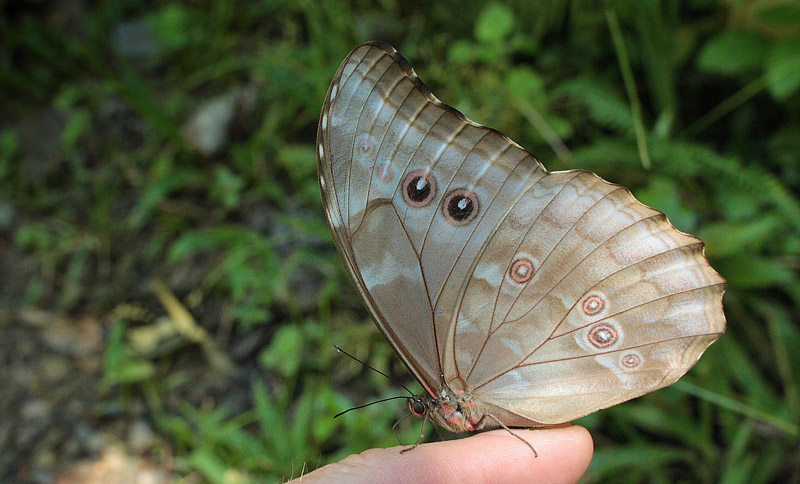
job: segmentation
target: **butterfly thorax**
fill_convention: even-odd
[[[470,394],[460,390],[455,392],[447,388],[440,391],[438,398],[426,393],[409,400],[409,407],[414,415],[421,417],[426,415],[437,425],[453,432],[476,431],[483,427],[485,422],[483,413],[479,408],[474,398]]]

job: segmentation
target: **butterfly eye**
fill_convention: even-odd
[[[427,410],[426,404],[420,399],[415,397],[416,398],[408,398],[408,405],[410,410],[415,416],[420,417],[424,416]]]
[[[403,195],[406,202],[413,207],[418,208],[427,206],[434,197],[436,193],[436,183],[432,174],[425,170],[417,170],[407,175],[403,185]]]
[[[459,226],[466,225],[474,219],[478,212],[479,207],[476,195],[472,192],[466,189],[458,189],[449,193],[446,198],[443,205],[443,210],[446,220],[454,225]]]

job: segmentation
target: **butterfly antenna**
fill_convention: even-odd
[[[336,418],[342,415],[351,411],[369,406],[375,404],[391,400],[399,399],[403,399],[407,400],[409,397],[401,396],[394,396],[378,400],[362,405],[350,408],[346,410],[335,415],[333,418]]]
[[[400,386],[404,389],[413,397],[415,394],[409,390],[406,386],[401,383],[395,381],[389,376],[385,373],[375,368],[368,364],[345,351],[336,345],[334,346],[337,350],[342,353],[354,360],[360,363],[364,366],[380,374],[388,379],[394,383],[398,384]],[[377,403],[386,400],[380,400],[372,403]],[[406,397],[392,397],[395,398],[408,398]],[[357,408],[362,408],[360,407],[354,407]]]

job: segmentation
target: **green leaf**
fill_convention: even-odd
[[[727,31],[717,36],[705,43],[700,52],[697,62],[699,68],[709,72],[728,74],[735,74],[745,71],[754,69],[760,66],[768,48],[767,40],[757,33],[744,31]]]
[[[232,484],[244,483],[247,481],[236,472],[229,468],[222,459],[220,459],[213,449],[200,447],[189,455],[189,463],[203,476],[211,482],[219,483]]]
[[[787,39],[774,46],[767,58],[766,69],[766,74],[769,92],[777,99],[780,100],[786,99],[800,87],[800,37]]]
[[[478,18],[475,28],[475,36],[478,41],[488,43],[495,43],[501,41],[508,36],[512,29],[514,22],[513,13],[509,7],[498,3],[491,3],[482,11]]]
[[[104,373],[101,388],[108,389],[115,385],[139,382],[150,378],[156,373],[152,364],[135,356],[125,343],[126,325],[123,320],[117,320],[112,325],[109,336],[104,361]]]
[[[275,369],[283,376],[288,378],[293,377],[297,374],[303,353],[304,338],[301,330],[291,324],[280,328],[273,338],[268,348],[261,353],[259,357],[260,363],[266,367]]]
[[[163,47],[170,51],[175,51],[184,48],[191,41],[191,33],[197,20],[191,9],[180,4],[176,3],[169,3],[149,17],[149,26],[155,33]]]
[[[645,189],[637,191],[637,198],[645,204],[663,212],[667,215],[673,225],[680,230],[687,231],[691,231],[696,224],[697,216],[683,201],[680,193],[674,181],[667,178],[654,178]]]
[[[780,3],[772,2],[763,2],[767,4],[758,9],[757,16],[760,20],[774,27],[783,27],[794,26],[800,23],[800,5],[795,1],[785,1]]]
[[[306,180],[313,179],[316,171],[316,156],[315,149],[309,145],[288,145],[281,148],[277,154],[277,161],[284,168],[295,183]]]
[[[459,65],[468,64],[476,59],[476,45],[471,41],[464,39],[460,39],[453,42],[448,49],[448,62],[452,64]]]
[[[634,445],[618,448],[605,448],[596,450],[587,474],[588,477],[598,479],[618,475],[620,469],[636,466],[642,469],[654,469],[661,465],[665,465],[687,460],[690,456],[685,449],[650,444],[645,445]]]
[[[505,86],[510,96],[529,101],[538,104],[545,101],[544,81],[540,75],[532,69],[525,66],[511,69],[505,79]]]
[[[560,85],[553,90],[553,96],[567,96],[573,98],[582,103],[591,118],[602,126],[617,130],[631,138],[634,136],[633,121],[631,110],[626,100],[622,98],[610,86],[591,77],[583,77],[569,80]]]
[[[283,410],[279,408],[275,401],[268,392],[264,384],[260,381],[255,381],[252,387],[255,413],[261,428],[261,433],[264,439],[272,448],[272,452],[278,462],[285,461],[291,458],[289,451],[289,444],[284,440],[288,435],[288,428]]]
[[[759,249],[770,242],[785,229],[783,218],[773,214],[760,217],[752,221],[735,223],[729,222],[723,222],[705,225],[697,234],[707,245],[709,253],[713,254],[716,258],[729,256],[742,253],[751,248]]]
[[[228,210],[236,208],[239,204],[242,190],[245,184],[243,178],[235,173],[225,166],[218,166],[215,173],[214,184],[211,189],[211,196],[220,204]]]
[[[794,276],[792,270],[788,268],[786,264],[776,259],[750,256],[744,255],[733,260],[725,260],[718,264],[718,269],[727,280],[730,286],[742,289],[750,289],[772,287],[777,286],[791,282]]]

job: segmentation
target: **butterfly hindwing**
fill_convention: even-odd
[[[551,173],[530,191],[549,201],[540,211],[525,208],[530,224],[502,223],[495,238],[490,239],[469,280],[452,337],[456,366],[446,376],[463,381],[476,397],[520,414],[542,423],[561,423],[671,384],[693,365],[708,345],[725,329],[721,301],[725,281],[709,266],[703,254],[702,242],[673,228],[664,215],[637,202],[628,191],[586,172]],[[515,237],[517,246],[493,247]],[[493,298],[493,307],[479,303]],[[513,270],[525,266],[522,276]],[[548,400],[548,406],[537,402],[538,398]],[[485,275],[495,274],[494,282]]]

